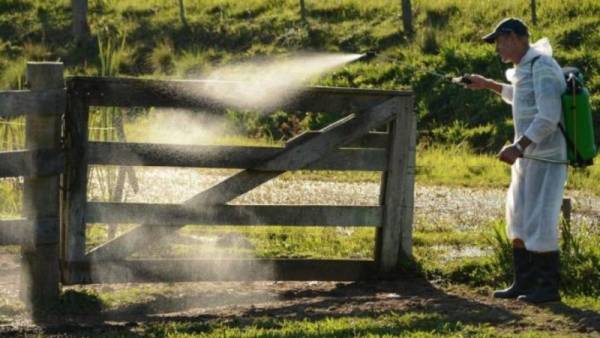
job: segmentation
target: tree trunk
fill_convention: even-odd
[[[306,22],[306,11],[305,2],[304,0],[300,0],[301,16],[302,21],[305,22]]]
[[[185,9],[184,0],[179,0],[179,9],[180,19],[184,27],[188,27],[188,24],[186,18],[186,13]]]
[[[87,20],[88,4],[88,0],[71,0],[72,7],[73,23],[73,35],[75,40],[77,44],[80,44],[88,39],[89,33],[89,28]]]
[[[536,0],[531,0],[531,21],[532,25],[536,25],[537,23],[536,3]]]
[[[402,0],[402,13],[403,27],[406,37],[411,38],[415,35],[414,34],[412,22],[412,14],[411,1],[409,0]]]

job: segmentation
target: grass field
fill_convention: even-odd
[[[435,142],[462,143],[480,151],[494,152],[511,137],[510,109],[493,95],[469,91],[440,82],[438,78],[418,69],[432,70],[447,74],[479,73],[502,80],[506,66],[500,63],[492,47],[481,43],[480,39],[500,18],[510,15],[529,19],[529,1],[513,1],[501,3],[490,1],[413,1],[416,36],[411,41],[402,30],[399,18],[400,2],[393,0],[348,0],[306,1],[308,18],[305,23],[299,17],[299,0],[272,1],[268,0],[237,1],[229,0],[186,1],[187,27],[180,22],[177,2],[128,0],[120,1],[102,0],[90,1],[89,18],[92,38],[85,47],[78,46],[71,39],[69,1],[22,0],[4,2],[0,19],[0,88],[21,88],[24,84],[25,60],[60,60],[65,62],[68,75],[121,75],[168,78],[202,78],[222,66],[259,57],[275,57],[305,51],[357,53],[366,50],[379,50],[379,57],[371,62],[352,64],[313,80],[314,84],[349,87],[399,89],[412,88],[416,94],[420,129],[430,131]],[[599,34],[597,30],[600,7],[595,0],[567,1],[551,0],[538,4],[538,23],[531,27],[533,39],[549,36],[560,64],[578,66],[584,70],[592,97],[592,108],[597,116],[600,85],[598,48]],[[256,128],[245,126],[250,134],[274,135],[281,126],[277,121],[254,121]],[[302,124],[319,124],[322,119],[299,115]]]

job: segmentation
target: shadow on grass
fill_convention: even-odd
[[[157,294],[149,301],[130,305],[117,309],[103,309],[97,296],[84,292],[68,291],[62,297],[62,307],[35,332],[49,334],[122,334],[136,336],[137,327],[142,326],[144,331],[160,334],[169,328],[164,322],[178,323],[177,332],[192,333],[207,333],[225,329],[240,330],[256,328],[280,328],[283,322],[307,325],[322,325],[322,320],[361,321],[364,325],[354,329],[352,324],[331,327],[325,336],[338,336],[380,334],[398,334],[406,330],[421,330],[448,333],[462,330],[465,325],[480,326],[497,326],[520,320],[521,316],[498,305],[492,305],[446,293],[422,278],[406,278],[402,280],[346,283],[292,283],[288,288],[282,283],[264,283],[258,288],[251,286],[245,289],[244,284],[234,286],[200,287],[189,296],[176,293],[172,296]],[[310,333],[297,328],[285,336],[305,336]],[[322,331],[317,336],[324,336]],[[383,320],[383,327],[379,324]]]
[[[574,308],[563,303],[551,303],[553,304],[541,305],[540,306],[548,309],[555,314],[564,316],[569,318],[576,323],[578,330],[583,333],[589,333],[593,332],[600,333],[600,313],[596,311],[590,310],[586,310]]]

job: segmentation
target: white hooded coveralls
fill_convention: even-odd
[[[552,50],[547,39],[542,39],[531,46],[515,68],[508,70],[506,75],[511,84],[503,86],[501,95],[506,102],[512,105],[512,112],[515,129],[515,141],[524,135],[534,142],[525,149],[525,154],[555,160],[566,160],[567,156],[566,140],[556,125],[563,120],[561,94],[567,89],[561,68],[552,57]],[[510,239],[522,239],[527,250],[539,252],[558,251],[558,224],[564,189],[567,176],[567,166],[563,164],[556,164],[529,159],[519,158],[511,168],[511,181],[507,196],[506,208],[507,232]],[[532,64],[532,59],[539,55],[537,60]]]

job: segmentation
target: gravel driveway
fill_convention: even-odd
[[[504,217],[504,202],[506,189],[472,188],[441,186],[423,186],[417,184],[415,191],[415,213],[416,225],[434,222],[450,222],[460,229],[468,230],[487,221]],[[282,179],[278,178],[267,183],[234,200],[233,204],[283,204],[292,205],[297,204],[320,205],[377,205],[379,197],[379,183],[330,182],[311,180]],[[150,168],[136,169],[139,190],[134,192],[130,185],[126,186],[125,198],[126,202],[159,203],[181,203],[238,171],[234,170],[207,170],[172,168]],[[583,221],[596,229],[600,227],[600,197],[576,191],[568,191],[566,197],[572,198],[573,208],[572,218],[577,225]],[[97,175],[92,175],[89,199],[100,201],[104,200]]]

